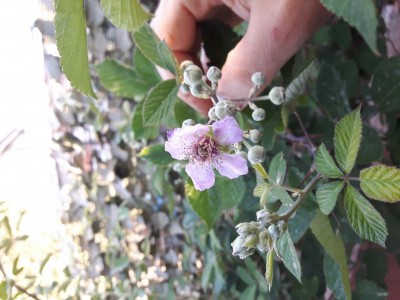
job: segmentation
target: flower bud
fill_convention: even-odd
[[[198,66],[194,65],[190,65],[185,69],[184,74],[184,83],[185,83],[191,87],[194,86],[199,85],[204,80],[202,79],[203,73],[202,71]]]
[[[212,107],[208,112],[208,116],[211,120],[216,121],[218,121],[218,118],[215,112],[215,107]]]
[[[265,230],[260,231],[258,235],[258,243],[256,247],[260,252],[264,253],[270,250],[270,245],[272,244],[271,237],[268,231],[269,230],[263,229]]]
[[[184,94],[188,94],[190,91],[190,89],[188,85],[184,83],[183,82],[180,86],[180,91]]]
[[[282,220],[278,222],[277,225],[280,230],[282,233],[286,231],[288,225],[286,221]]]
[[[278,226],[274,224],[273,224],[268,227],[268,231],[273,240],[278,239],[281,234],[281,232]]]
[[[192,95],[199,98],[203,98],[206,99],[210,97],[205,91],[205,90],[202,83],[195,85],[191,85],[190,87],[190,91]]]
[[[264,147],[257,145],[250,148],[247,155],[248,160],[253,164],[261,163],[264,159],[266,154],[266,151]]]
[[[218,102],[216,106],[216,113],[220,120],[221,120],[228,116],[235,116],[237,112],[237,108],[235,104],[232,101],[228,100],[224,100],[219,102]]]
[[[254,143],[258,143],[260,140],[262,135],[260,131],[256,129],[252,129],[254,130],[250,130],[249,135],[250,133],[250,140]]]
[[[218,68],[213,66],[209,68],[207,72],[207,78],[212,82],[217,82],[221,79],[222,75],[221,70]]]
[[[272,103],[276,105],[280,105],[284,102],[285,98],[285,89],[282,87],[273,87],[269,93],[269,98]]]
[[[244,242],[243,246],[249,248],[254,248],[258,243],[258,234],[256,233],[254,234],[248,235],[245,240],[245,244]]]
[[[236,230],[240,236],[245,236],[254,234],[257,231],[259,223],[257,222],[245,222],[243,223],[239,223],[236,227],[235,226]]]
[[[183,121],[182,126],[183,127],[189,126],[193,126],[195,125],[195,121],[191,119],[187,119]]]
[[[218,118],[218,119],[222,120],[226,118],[228,115],[229,117],[229,112],[227,107],[223,106],[216,106],[215,109],[215,113]]]
[[[264,120],[265,116],[265,110],[261,108],[258,108],[253,111],[252,116],[253,120],[257,121],[261,121]]]
[[[259,87],[265,83],[265,77],[262,72],[257,72],[253,74],[252,75],[251,79],[255,86]]]
[[[184,71],[185,71],[187,67],[190,67],[188,66],[195,64],[190,60],[185,60],[181,62],[180,67],[181,72],[184,73]]]
[[[279,217],[278,215],[274,213],[270,213],[269,211],[262,209],[256,213],[257,218],[257,222],[258,220],[262,226],[266,226],[270,224],[275,224],[277,221]]]

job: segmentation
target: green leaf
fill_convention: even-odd
[[[400,94],[400,57],[396,56],[398,57],[393,57],[384,61],[378,65],[373,74],[372,89],[372,94],[374,102],[376,102],[380,110],[385,113],[396,111],[400,109],[400,100],[399,102]]]
[[[253,285],[249,286],[242,292],[240,297],[239,300],[242,300],[255,299],[256,292],[257,288],[257,285]]]
[[[209,195],[210,201],[215,201],[221,203],[221,209],[226,210],[234,207],[240,203],[243,198],[245,194],[245,184],[242,177],[234,179],[229,179],[225,177],[221,177],[217,176],[214,186],[209,190]]]
[[[371,49],[376,53],[378,53],[377,44],[377,36],[376,34],[378,23],[377,15],[375,6],[374,1],[370,0],[319,0],[325,7],[336,15],[343,18],[344,20],[357,29]]]
[[[148,91],[151,87],[151,85],[141,78],[138,75],[132,68],[126,66],[115,60],[111,59],[106,59],[101,63],[96,65],[96,69],[101,83],[105,87],[112,92],[118,96],[129,98],[133,98],[136,96],[144,96]]]
[[[147,82],[152,86],[153,86],[160,82],[161,78],[155,66],[147,57],[143,55],[139,48],[135,48],[133,59],[134,63],[134,66],[135,70],[140,77]]]
[[[148,139],[152,139],[158,136],[159,134],[159,128],[156,126],[150,126],[144,127],[143,124],[143,113],[142,115],[144,101],[140,101],[142,102],[137,103],[132,119],[132,130],[134,133],[135,139],[139,139],[141,138]]]
[[[185,193],[189,201],[189,202],[193,209],[207,225],[208,229],[211,229],[219,216],[221,212],[222,207],[221,200],[223,199],[217,198],[212,200],[210,199],[208,191],[200,191],[196,190],[191,182],[187,181],[185,184]]]
[[[73,0],[67,1],[59,0],[55,0],[55,9],[56,13],[54,23],[55,21],[55,37],[57,42],[57,46],[60,54],[60,60],[63,71],[71,83],[72,86],[83,94],[96,98],[96,96],[92,88],[89,70],[86,29],[86,21],[83,0]]]
[[[322,143],[318,148],[316,155],[316,168],[318,172],[327,177],[332,178],[338,178],[344,176],[343,172],[339,169],[331,156],[328,152],[326,146]]]
[[[165,43],[159,39],[153,30],[148,24],[145,24],[132,34],[136,45],[147,58],[155,64],[163,68],[168,70],[176,75],[179,74],[179,67],[174,56]]]
[[[323,268],[327,286],[333,293],[338,300],[344,300],[348,299],[346,296],[342,278],[342,276],[339,264],[338,264],[327,254],[325,254],[323,261]]]
[[[112,262],[110,274],[116,274],[122,271],[129,266],[130,262],[130,260],[128,256],[123,256],[119,257]]]
[[[317,78],[318,73],[320,69],[320,65],[315,59],[289,84],[285,90],[285,104],[287,104],[298,98],[299,96],[303,95],[306,91],[310,80]]]
[[[164,145],[158,144],[159,145],[148,146],[143,148],[138,155],[138,156],[147,160],[158,166],[164,166],[169,164],[173,162],[174,160],[169,153],[165,151],[165,149]]]
[[[373,128],[364,125],[363,130],[363,135],[359,151],[356,162],[356,164],[371,164],[372,162],[376,162],[381,160],[383,155],[384,149],[384,145],[381,140],[377,133]]]
[[[256,171],[262,178],[267,179],[268,177],[268,175],[265,169],[261,163],[256,163],[258,164],[252,164],[252,166]]]
[[[274,251],[271,250],[267,252],[266,261],[266,267],[265,278],[268,284],[268,288],[270,292],[272,285],[273,281],[273,277],[274,257]]]
[[[164,122],[166,122],[173,112],[174,105],[177,99],[177,93],[179,88],[176,84],[174,78],[169,80],[163,81],[150,90],[149,93],[144,101],[143,108],[143,120],[145,126],[157,126]]]
[[[112,22],[115,26],[128,31],[135,31],[148,20],[153,16],[142,8],[138,0],[120,0],[116,1],[112,0],[100,0],[101,4],[103,8],[105,16]]]
[[[317,193],[316,191],[316,196],[318,204],[321,210],[325,215],[329,215],[331,213],[335,206],[338,197],[344,186],[344,181],[336,181],[329,183],[325,184],[318,188]]]
[[[385,241],[388,233],[385,221],[377,210],[352,186],[347,186],[345,193],[345,207],[349,221],[353,228],[356,233],[361,237],[385,247]]]
[[[253,277],[246,269],[241,266],[240,266],[236,268],[236,273],[241,280],[248,285],[251,285],[256,283],[255,279]]]
[[[280,256],[282,257],[284,264],[289,271],[296,277],[299,282],[301,282],[301,268],[299,260],[292,240],[288,231],[287,231],[278,239],[277,244],[277,249]]]
[[[362,280],[358,282],[357,283],[357,287],[355,293],[355,298],[358,300],[384,300],[388,299],[388,292],[384,289],[379,286],[374,282],[370,280]]]
[[[2,281],[0,284],[0,299],[3,300],[8,300],[9,298],[8,299],[7,287],[7,283],[6,281]]]
[[[347,299],[351,299],[351,291],[348,271],[346,250],[342,239],[340,235],[335,235],[335,234],[329,220],[329,218],[320,212],[317,212],[310,226],[313,233],[319,242],[326,252],[340,267],[341,272],[342,282],[345,292]]]
[[[42,272],[44,268],[50,259],[53,255],[54,254],[49,253],[41,263],[40,265],[39,272],[40,273],[42,274]]]
[[[400,170],[394,167],[390,167],[383,165],[379,165],[363,169],[360,173],[360,177],[361,181],[360,186],[363,192],[369,197],[373,199],[388,202],[396,202],[400,201]]]
[[[184,121],[188,119],[196,120],[197,119],[197,115],[195,110],[193,109],[183,101],[177,101],[174,107],[174,115],[177,122],[177,123],[181,125],[183,122]]]
[[[360,112],[360,106],[355,111],[344,117],[336,124],[335,129],[334,141],[335,155],[337,161],[342,170],[347,174],[349,174],[353,168],[356,160],[360,145],[362,136],[362,124]]]
[[[336,69],[329,65],[324,65],[319,73],[317,81],[317,98],[323,107],[330,118],[338,118],[350,112],[351,108],[347,97],[347,93],[346,84]]]
[[[314,196],[310,194],[303,204],[297,211],[295,215],[289,220],[288,225],[288,229],[293,241],[293,242],[297,243],[302,237],[306,232],[317,211],[319,211],[317,204],[309,198]]]
[[[284,181],[286,173],[286,161],[283,156],[283,152],[279,152],[281,153],[276,154],[272,160],[269,166],[269,179],[274,183],[277,185],[281,185]]]

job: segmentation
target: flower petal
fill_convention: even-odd
[[[212,125],[212,127],[214,134],[215,139],[219,144],[226,145],[230,145],[241,141],[243,136],[243,132],[241,128],[239,126],[235,118],[231,117],[228,117],[224,119],[216,122]]]
[[[213,171],[211,163],[207,162],[201,162],[193,161],[195,162],[190,162],[186,167],[185,169],[186,173],[190,176],[196,189],[200,191],[210,188],[214,185],[215,181],[215,175]]]
[[[179,128],[175,129],[168,134],[168,139],[165,143],[165,150],[170,153],[173,158],[180,160],[187,159],[191,154],[193,150],[193,146],[196,141],[202,136],[209,132],[209,127],[205,125],[198,124],[194,126],[187,126],[183,128]]]
[[[217,157],[213,159],[213,164],[220,174],[229,178],[232,179],[248,173],[248,169],[247,162],[243,157],[238,154],[234,154],[220,153]]]

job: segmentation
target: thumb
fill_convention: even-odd
[[[299,1],[287,0],[275,1],[255,0],[251,2],[250,11],[250,18],[248,28],[246,33],[242,39],[233,50],[229,53],[226,61],[222,69],[222,77],[219,83],[218,95],[224,98],[240,98],[247,97],[252,86],[251,75],[256,72],[261,72],[265,75],[266,81],[265,85],[269,84],[275,74],[283,65],[323,23],[327,21],[330,15],[317,0]]]

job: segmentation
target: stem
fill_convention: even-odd
[[[317,174],[307,185],[303,190],[301,194],[297,200],[295,202],[284,214],[279,217],[280,220],[284,220],[286,223],[290,218],[297,210],[305,199],[308,194],[314,187],[318,181],[318,180],[322,178],[321,174]]]
[[[212,101],[214,106],[218,103],[218,99],[215,93],[211,95],[210,98]]]
[[[243,138],[241,142],[244,144],[247,149],[250,149],[252,146],[244,139]]]
[[[264,96],[252,97],[244,98],[228,99],[226,99],[234,102],[237,101],[247,101],[252,102],[259,101],[268,100],[270,99],[268,95]]]
[[[303,190],[295,188],[294,188],[287,186],[276,186],[278,187],[294,193],[302,194],[303,192]]]
[[[6,280],[9,280],[16,289],[30,297],[37,300],[41,300],[36,295],[29,292],[24,288],[18,285],[15,281],[15,280],[8,278],[6,273],[1,262],[0,263],[0,270]]]
[[[307,132],[299,115],[295,110],[293,113],[295,116],[300,126],[307,141],[312,151],[313,157],[314,155],[314,151],[316,147],[315,146],[311,140]]]

